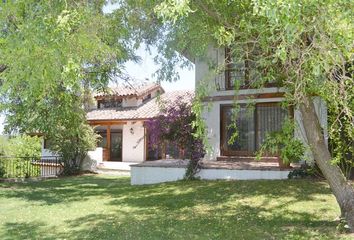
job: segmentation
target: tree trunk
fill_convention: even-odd
[[[316,115],[314,104],[310,97],[306,97],[300,107],[300,111],[302,115],[302,119],[308,142],[314,156],[315,161],[327,180],[334,195],[340,207],[342,215],[346,219],[351,230],[351,232],[354,232],[354,188],[346,179],[341,170],[337,165],[331,163],[331,155],[325,143],[324,138],[317,114]]]

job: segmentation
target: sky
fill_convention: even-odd
[[[159,65],[155,65],[153,58],[157,53],[156,49],[152,49],[151,55],[147,52],[143,46],[137,50],[136,54],[141,57],[140,63],[129,62],[125,65],[127,73],[132,77],[138,80],[143,80],[147,78],[154,83],[157,79],[153,75],[154,72],[159,69]],[[194,90],[195,86],[195,76],[194,67],[191,69],[185,69],[177,68],[180,78],[178,81],[174,82],[161,81],[161,84],[165,91],[182,90]]]
[[[155,64],[153,58],[157,53],[156,49],[152,48],[151,50],[151,54],[147,51],[146,51],[144,46],[141,46],[136,52],[137,55],[140,56],[141,60],[139,63],[127,62],[125,66],[127,74],[131,77],[135,79],[140,80],[149,79],[149,81],[154,82],[157,80],[152,74],[157,70],[158,70],[159,66]],[[169,92],[175,90],[194,90],[195,84],[195,73],[194,68],[190,69],[184,69],[178,68],[177,71],[181,79],[175,82],[170,82],[162,81],[161,84],[165,91]],[[0,116],[0,135],[3,131],[4,116]],[[111,12],[114,8],[114,6],[110,5],[106,7],[105,6],[104,11],[107,12]]]
[[[151,81],[156,81],[157,79],[152,76],[155,71],[160,67],[154,63],[153,58],[157,53],[156,47],[151,49],[151,54],[145,50],[145,46],[141,46],[136,52],[137,55],[141,57],[142,61],[138,64],[129,61],[126,65],[126,70],[129,75],[134,78],[138,80],[143,80],[147,78]],[[178,72],[181,79],[176,82],[170,82],[162,81],[161,84],[165,91],[182,90],[194,90],[195,84],[195,79],[194,68],[189,70],[185,69],[178,68]],[[117,4],[112,4],[108,3],[107,5],[103,7],[103,13],[111,13],[117,6]]]

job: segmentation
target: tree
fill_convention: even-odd
[[[37,159],[40,158],[41,152],[41,138],[36,136],[22,135],[11,137],[0,136],[0,156],[11,157],[32,157]]]
[[[89,91],[104,90],[110,80],[121,73],[123,69],[122,64],[129,59],[136,60],[133,52],[135,48],[133,41],[129,41],[130,34],[122,23],[123,13],[116,12],[115,15],[103,14],[102,7],[105,1],[65,0],[38,1],[34,0],[20,0],[16,1],[2,1],[0,7],[0,111],[5,112],[7,124],[5,130],[10,133],[25,133],[42,132],[52,143],[52,150],[57,151],[66,163],[65,167],[70,172],[77,169],[87,150],[95,146],[96,136],[86,121],[86,114],[83,107]]]
[[[155,30],[153,36],[158,36],[157,44],[162,52],[164,69],[171,69],[178,58],[176,51],[184,53],[188,48],[187,55],[191,57],[204,57],[209,44],[219,47],[228,47],[233,55],[248,62],[256,76],[251,84],[255,87],[261,87],[267,83],[276,81],[280,85],[287,89],[287,102],[300,110],[307,138],[316,162],[327,180],[336,198],[342,212],[342,216],[346,218],[351,231],[354,231],[354,189],[341,170],[336,164],[325,143],[323,133],[312,100],[313,96],[319,96],[325,101],[331,114],[331,124],[329,128],[329,135],[338,147],[346,143],[338,136],[338,132],[345,135],[345,139],[353,143],[354,135],[353,66],[354,60],[353,50],[354,24],[352,17],[353,1],[317,0],[302,1],[294,0],[281,1],[263,0],[206,1],[194,0],[166,0],[131,3],[127,5],[136,11],[145,12],[147,21],[153,21],[160,25],[161,33]],[[226,67],[224,65],[214,66],[216,73]],[[337,150],[336,158],[343,157]],[[353,145],[348,150],[353,153]]]

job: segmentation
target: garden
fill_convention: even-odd
[[[338,224],[337,218],[340,213],[336,200],[325,182],[305,180],[264,181],[182,181],[173,183],[145,186],[130,186],[130,178],[99,175],[84,175],[76,177],[67,177],[36,182],[18,183],[0,183],[0,239],[6,240],[21,239],[351,239],[350,235],[341,234],[336,228]]]

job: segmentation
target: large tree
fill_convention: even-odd
[[[30,133],[37,132],[41,133],[51,140],[52,149],[58,152],[66,162],[65,166],[69,171],[78,169],[80,160],[90,148],[94,147],[95,141],[95,135],[92,129],[87,125],[84,108],[87,95],[93,90],[104,89],[110,80],[118,75],[122,74],[123,63],[128,60],[135,60],[134,51],[135,47],[129,32],[123,23],[123,12],[116,11],[114,15],[102,13],[102,8],[106,1],[72,0],[18,0],[14,1],[1,1],[0,6],[0,110],[6,113],[6,131],[11,132]]]
[[[312,101],[314,96],[321,97],[326,103],[330,114],[329,136],[341,150],[344,143],[354,141],[354,91],[353,68],[354,58],[353,51],[354,27],[353,16],[354,1],[321,0],[302,1],[294,0],[282,0],[278,1],[268,0],[222,0],[218,1],[208,0],[124,1],[132,13],[139,13],[139,19],[147,25],[154,23],[154,31],[147,29],[148,34],[142,34],[159,46],[158,48],[162,53],[159,59],[163,66],[164,73],[173,74],[173,67],[180,57],[177,52],[193,58],[202,58],[210,45],[229,48],[233,55],[248,62],[257,80],[252,83],[254,87],[261,87],[270,82],[276,82],[287,89],[287,102],[300,110],[308,142],[316,162],[327,180],[350,227],[354,232],[354,189],[335,162],[346,154],[337,151],[335,156],[330,153],[326,145],[322,129]],[[214,66],[216,74],[226,66]],[[353,146],[345,146],[346,151],[353,154]],[[201,112],[201,104],[197,104],[194,111]],[[341,141],[344,134],[346,142]],[[205,90],[198,90],[205,94]],[[132,14],[131,18],[137,17]]]

